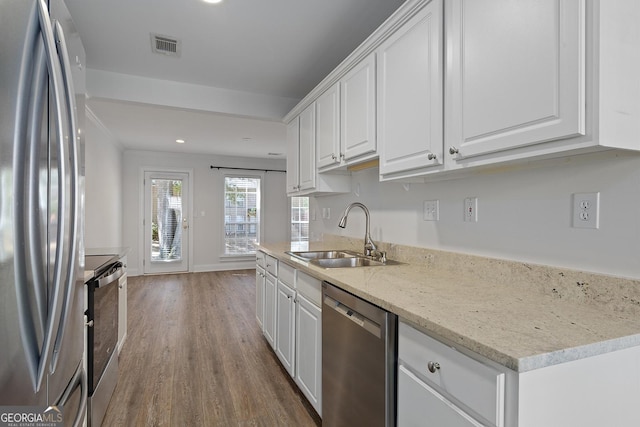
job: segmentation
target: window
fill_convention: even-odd
[[[151,225],[152,229],[151,256],[151,261],[169,261],[182,260],[182,180],[174,179],[169,179],[151,178],[152,212]]]
[[[252,177],[225,176],[224,205],[224,255],[243,255],[256,254],[253,244],[259,240],[260,232],[260,196],[261,178]]]
[[[291,197],[291,242],[308,242],[309,238],[309,197]]]

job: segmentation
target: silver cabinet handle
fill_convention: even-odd
[[[441,368],[438,362],[429,361],[427,365],[427,370],[428,368],[429,372],[434,373]]]
[[[459,152],[459,150],[455,147],[450,147],[449,149],[449,153],[452,155],[458,154]]]
[[[437,158],[435,154],[431,153],[429,153],[428,156],[428,160],[435,160]]]
[[[94,320],[89,320],[91,321],[86,322],[86,326],[91,327],[95,326],[94,325]]]

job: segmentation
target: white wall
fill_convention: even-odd
[[[453,180],[408,185],[406,190],[401,183],[378,183],[377,168],[354,173],[352,180],[352,194],[312,198],[311,207],[316,210],[316,220],[310,223],[312,238],[318,238],[323,232],[354,237],[364,236],[364,215],[357,209],[352,210],[346,230],[338,229],[337,224],[345,207],[352,201],[361,201],[371,210],[371,231],[374,240],[562,267],[631,278],[640,280],[640,154],[612,151],[546,162]],[[600,191],[600,229],[571,228],[572,193]],[[471,196],[478,197],[478,223],[463,222],[463,199]],[[423,201],[440,200],[440,221],[423,221]],[[323,221],[321,214],[322,207],[331,208],[331,218]]]
[[[88,109],[86,118],[85,135],[85,248],[122,247],[122,178],[123,174],[122,155],[122,147],[93,114]]]
[[[143,241],[142,236],[143,200],[141,181],[143,170],[193,170],[191,186],[193,191],[193,220],[190,226],[193,250],[190,256],[194,271],[208,271],[243,268],[252,268],[255,264],[255,257],[229,259],[221,256],[223,247],[223,194],[225,173],[244,173],[240,171],[210,169],[210,165],[219,166],[249,168],[258,168],[284,170],[286,161],[279,160],[183,154],[143,151],[124,151],[124,220],[123,225],[124,237],[123,244],[131,248],[128,260],[130,275],[143,274]],[[285,174],[276,172],[246,172],[255,175],[264,175],[262,199],[263,205],[263,241],[282,241],[288,239],[289,227],[289,205],[286,195]]]

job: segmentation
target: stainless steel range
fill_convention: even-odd
[[[94,277],[87,282],[88,292],[88,304],[87,317],[88,321],[87,336],[88,356],[87,360],[88,370],[88,389],[89,393],[88,408],[88,426],[100,426],[111,397],[117,383],[118,373],[118,358],[117,351],[118,329],[118,279],[125,274],[125,265],[112,255],[85,256],[85,270],[94,270]]]

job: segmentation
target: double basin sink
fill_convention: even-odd
[[[290,251],[286,253],[299,259],[306,261],[323,268],[347,268],[354,267],[381,266],[393,264],[399,264],[399,262],[389,260],[381,261],[350,250],[327,250],[325,251],[302,251],[298,252]]]

